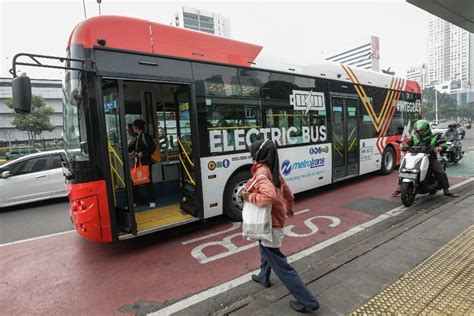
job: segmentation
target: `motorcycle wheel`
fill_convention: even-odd
[[[401,199],[403,204],[407,207],[413,205],[415,199],[415,195],[413,192],[413,183],[411,183],[403,182],[401,186]]]
[[[450,163],[454,163],[456,162],[456,158],[454,153],[450,153],[449,156],[449,161]]]

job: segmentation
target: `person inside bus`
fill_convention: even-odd
[[[134,130],[133,127],[133,123],[129,123],[127,127],[128,127],[127,131],[128,135],[128,145],[130,146],[133,141],[134,141],[137,136],[137,134]]]
[[[271,216],[272,214],[272,242],[263,241],[259,241],[259,245],[261,260],[261,269],[258,275],[252,275],[252,280],[268,288],[271,286],[270,280],[270,276],[272,269],[296,300],[289,301],[291,308],[296,311],[306,313],[319,309],[319,303],[302,281],[297,271],[287,262],[287,258],[280,250],[284,234],[284,229],[286,217],[294,215],[294,197],[284,178],[280,175],[278,154],[276,145],[269,139],[255,141],[250,147],[250,152],[253,159],[253,166],[251,169],[252,177],[246,184],[242,194],[243,200],[250,202],[259,206],[265,206],[272,205]],[[254,184],[249,192],[246,191],[255,180]]]
[[[128,127],[127,131],[128,135],[128,142],[127,142],[130,154],[129,155],[130,160],[131,162],[131,166],[133,166],[134,155],[134,151],[130,152],[130,148],[134,142],[137,136],[133,128],[133,124],[131,123],[129,123],[127,127]]]
[[[430,152],[429,161],[429,169],[436,178],[443,189],[445,196],[458,197],[458,194],[450,191],[449,187],[450,187],[448,178],[440,162],[437,158],[437,154],[448,147],[446,144],[438,144],[439,134],[432,134],[429,122],[425,120],[418,120],[414,126],[414,134],[410,137],[408,141],[401,149],[402,151],[406,151],[413,146],[424,142],[431,146],[434,149]],[[398,184],[392,196],[398,196],[401,192],[401,184],[398,180]]]
[[[156,206],[155,194],[153,180],[153,164],[152,155],[156,148],[154,141],[148,133],[144,131],[146,123],[142,120],[138,119],[132,123],[133,130],[137,135],[128,148],[129,152],[134,152],[135,158],[140,160],[142,165],[147,165],[149,169],[150,181],[145,185],[148,193],[149,203],[150,208],[155,208]],[[137,204],[138,192],[137,186],[133,186],[134,206]]]

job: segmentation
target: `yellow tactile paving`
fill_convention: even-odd
[[[381,292],[353,311],[350,315],[382,315],[405,314],[434,315],[474,315],[474,226],[472,226],[405,274],[398,280],[387,287]]]
[[[139,232],[147,229],[156,228],[168,224],[173,223],[187,219],[192,218],[192,216],[188,214],[182,213],[179,204],[175,204],[167,206],[158,208],[156,208],[148,211],[136,212],[137,229]]]

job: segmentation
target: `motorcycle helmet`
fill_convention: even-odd
[[[422,137],[425,137],[431,135],[431,131],[429,122],[426,120],[419,120],[415,123],[414,128],[415,133]]]

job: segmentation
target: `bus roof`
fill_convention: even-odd
[[[116,16],[98,16],[86,20],[77,25],[70,36],[68,47],[72,44],[82,44],[86,49],[98,45],[97,40],[102,37],[106,42],[105,47],[115,48],[152,54],[166,55],[181,58],[215,62],[249,67],[249,62],[253,62],[263,47],[256,45],[177,27],[157,23],[135,18]]]
[[[264,47],[257,45],[243,42],[192,30],[162,24],[136,18],[117,16],[98,16],[86,20],[77,25],[70,36],[68,46],[78,44],[87,48],[100,47],[98,39],[105,39],[105,47],[194,60],[279,71],[288,73],[336,80],[394,89],[418,93],[422,92],[419,85],[416,81],[395,78],[387,74],[359,69],[334,63],[326,62],[321,64],[308,66],[297,66],[280,63],[271,62],[265,59],[261,53]]]

